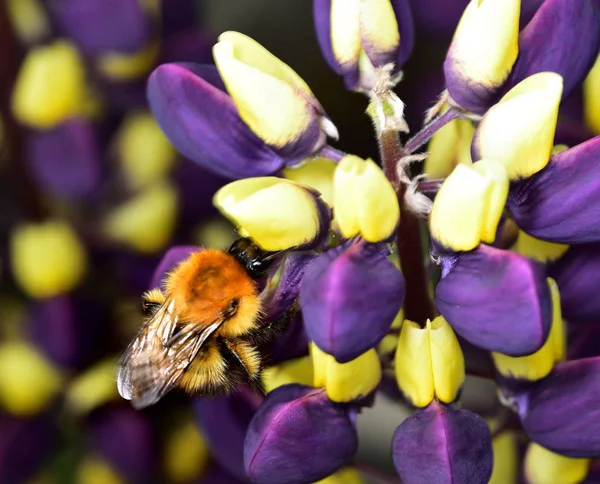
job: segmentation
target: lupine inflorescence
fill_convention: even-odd
[[[222,33],[212,48],[212,63],[204,36],[194,37],[185,21],[187,2],[157,5],[125,1],[118,19],[107,2],[26,0],[27,13],[10,1],[13,27],[28,50],[11,92],[11,120],[29,130],[24,165],[52,200],[12,231],[8,247],[15,284],[37,302],[29,312],[29,330],[0,346],[0,403],[14,435],[36,432],[39,443],[30,459],[40,459],[57,430],[44,412],[52,404],[84,423],[92,441],[77,464],[80,483],[102,474],[110,482],[149,482],[157,476],[179,482],[253,482],[261,484],[361,483],[357,420],[381,398],[391,399],[399,408],[388,453],[402,483],[592,483],[600,480],[600,374],[598,272],[600,229],[600,126],[600,3],[596,0],[473,0],[461,3],[430,0],[431,12],[408,0],[313,0],[316,39],[326,62],[347,90],[363,95],[380,153],[365,158],[346,152],[326,98],[320,100],[298,73],[249,36],[232,30]],[[262,375],[266,396],[241,385],[232,395],[186,400],[173,394],[153,408],[137,413],[116,397],[111,356],[94,354],[92,341],[67,346],[47,332],[106,336],[107,307],[98,307],[84,332],[77,323],[89,297],[85,277],[99,265],[112,261],[144,290],[162,287],[169,272],[201,246],[224,246],[209,235],[221,234],[226,220],[263,250],[280,255],[260,285],[263,308],[260,324],[268,325],[296,303],[300,310],[283,335],[267,345],[268,364]],[[399,97],[394,88],[409,77],[419,47],[415,24],[424,20],[454,32],[442,64],[443,85],[431,94],[421,129],[414,133],[404,116],[412,99]],[[476,404],[463,397],[463,388],[481,388],[473,377],[486,378],[496,391],[493,404]],[[209,199],[223,218],[192,232],[189,227],[210,214]],[[158,465],[154,433],[166,434],[162,463]],[[167,430],[155,428],[155,418],[179,413]],[[107,170],[120,180],[115,191],[102,185]],[[66,199],[82,204],[72,215],[64,208]],[[27,364],[27,379],[13,370]],[[108,139],[109,154],[98,149]]]

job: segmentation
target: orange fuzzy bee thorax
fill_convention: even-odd
[[[217,250],[202,250],[193,254],[170,273],[166,283],[167,297],[175,302],[175,309],[181,320],[201,324],[209,324],[226,315],[230,315],[218,332],[223,336],[232,337],[245,333],[255,325],[261,308],[260,300],[256,284],[237,260],[230,254]]]

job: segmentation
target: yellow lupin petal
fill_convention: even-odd
[[[584,118],[586,123],[595,134],[600,134],[600,56],[599,56],[584,82],[583,87],[584,113]]]
[[[389,238],[398,224],[400,217],[400,211],[396,194],[392,186],[379,166],[371,159],[364,160],[354,155],[347,155],[338,164],[335,171],[333,184],[334,196],[335,218],[344,237],[349,238],[359,234],[368,242],[378,242]]]
[[[331,0],[331,8],[330,17],[331,21],[330,32],[333,54],[340,65],[353,65],[357,63],[362,49],[360,26],[361,6],[362,0]]]
[[[37,351],[33,347],[21,342],[8,342],[0,345],[0,375],[0,404],[6,412],[20,416],[28,416],[37,414],[45,408],[58,394],[62,385],[62,377],[58,370]]]
[[[86,370],[71,381],[66,393],[66,404],[71,411],[77,414],[82,414],[87,413],[100,406],[117,398],[118,394],[115,382],[115,362],[111,359],[101,362]]]
[[[555,362],[563,360],[566,354],[566,328],[562,316],[560,304],[560,296],[555,281],[549,278],[547,281],[552,295],[553,315],[550,332],[545,344],[536,352],[530,355],[519,357],[513,357],[497,353],[492,353],[492,357],[497,370],[504,376],[532,381],[536,381],[545,377],[551,372]]]
[[[429,155],[426,160],[424,166],[424,172],[432,178],[444,178],[448,176],[457,164],[472,164],[470,149],[475,129],[471,121],[458,119],[450,122],[435,133],[430,142],[428,148]]]
[[[329,206],[333,206],[333,179],[336,166],[336,162],[324,157],[318,157],[304,164],[297,168],[285,168],[283,171],[284,176],[288,179],[298,183],[312,187],[321,193],[321,197]]]
[[[364,484],[365,482],[360,473],[356,470],[352,468],[345,468],[328,477],[313,484]]]
[[[124,484],[125,482],[109,464],[100,458],[92,457],[88,457],[81,462],[76,472],[76,482],[80,484]]]
[[[409,320],[405,320],[401,330],[395,357],[396,380],[400,389],[415,406],[425,407],[435,398],[445,403],[454,401],[464,381],[465,375],[464,358],[458,341],[452,329],[443,317],[439,316],[432,321],[427,320],[425,328],[421,328],[418,324]]]
[[[87,258],[84,248],[73,229],[65,222],[58,220],[50,220],[42,223],[33,223],[17,227],[12,234],[11,241],[11,261],[15,280],[26,293],[35,298],[47,298],[68,292],[78,285],[85,274],[87,262]]]
[[[529,484],[551,484],[555,483],[566,484],[577,484],[584,480],[587,475],[591,461],[591,459],[583,458],[573,458],[560,455],[553,452],[537,444],[532,442],[526,451],[524,467],[527,480]]]
[[[110,78],[121,81],[127,81],[139,79],[148,73],[156,64],[160,51],[160,41],[154,41],[134,54],[128,54],[113,52],[107,53],[100,56],[97,61],[97,67],[103,74]]]
[[[468,251],[474,249],[482,240],[486,242],[493,242],[498,224],[502,214],[508,192],[508,180],[503,168],[499,163],[489,159],[479,161],[471,166],[458,164],[442,185],[435,199],[430,216],[430,228],[433,237],[444,246],[456,251]]]
[[[314,109],[310,103],[316,101],[306,83],[288,66],[249,37],[237,32],[226,32],[219,37],[219,41],[213,48],[215,63],[230,95],[237,107],[240,116],[253,132],[268,144],[277,147],[282,147],[299,137],[311,123]]]
[[[263,371],[262,380],[267,393],[272,391],[280,386],[292,383],[300,383],[308,386],[312,385],[314,379],[313,372],[313,364],[309,356],[286,361],[268,368]]]
[[[36,128],[45,129],[51,128],[71,116],[79,114],[86,93],[85,74],[83,62],[74,46],[66,41],[55,41],[57,42],[30,50],[22,64],[13,90],[12,107],[15,117],[20,121]]]
[[[125,175],[133,188],[138,189],[149,185],[165,177],[173,165],[177,156],[174,148],[170,143],[150,113],[146,112],[137,112],[128,115],[124,120],[117,136],[117,149],[119,153],[119,158]]]
[[[221,188],[215,195],[213,200],[216,207],[237,226],[240,233],[251,238],[262,248],[270,251],[283,250],[304,244],[314,239],[321,229],[319,219],[318,208],[313,194],[304,186],[287,180],[274,177],[258,177],[234,181]]]
[[[513,250],[524,256],[535,259],[543,263],[556,260],[566,252],[569,246],[565,244],[560,244],[546,241],[535,238],[525,232],[520,230],[516,241]]]
[[[199,477],[205,470],[209,462],[210,454],[208,445],[202,435],[192,420],[177,428],[169,435],[166,443],[164,459],[164,464],[165,472],[170,481],[179,482],[189,482]]]
[[[351,401],[368,395],[376,389],[380,382],[382,374],[381,364],[377,353],[373,348],[348,363],[338,363],[333,356],[322,351],[312,342],[310,348],[311,357],[313,362],[314,380],[314,387],[325,387],[328,399],[339,403]]]
[[[547,165],[553,148],[553,142],[563,86],[562,76],[552,72],[542,72],[531,76],[522,81],[513,88],[495,105],[484,116],[477,131],[476,144],[481,158],[493,158],[504,165],[511,180],[528,177],[539,171]]]
[[[50,32],[49,21],[43,6],[39,0],[8,0],[6,4],[7,11],[13,28],[15,32],[21,41],[27,43],[32,43],[41,39]]]
[[[464,11],[456,30],[451,47],[451,53],[463,77],[488,87],[495,87],[501,85],[508,76],[518,56],[518,45],[520,6],[520,0],[472,0]]]
[[[153,253],[163,248],[169,241],[175,228],[178,200],[177,193],[174,186],[166,182],[160,182],[145,189],[137,195],[114,210],[108,216],[104,222],[105,233],[111,238],[122,243],[127,246],[142,253]]]
[[[494,458],[492,475],[488,484],[510,484],[517,483],[519,472],[519,457],[517,436],[513,432],[505,431],[494,438],[492,442]]]
[[[362,42],[367,43],[380,52],[392,51],[397,48],[400,43],[400,39],[399,28],[395,13],[390,0],[372,0],[368,2],[362,2],[362,8],[360,14],[360,25]]]

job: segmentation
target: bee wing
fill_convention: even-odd
[[[139,409],[155,403],[171,390],[181,377],[208,337],[224,322],[219,320],[207,326],[194,324],[188,324],[175,333],[177,317],[174,311],[174,304],[170,302],[162,306],[146,323],[126,350],[118,365],[117,384],[119,393],[124,399],[131,400],[134,407]]]

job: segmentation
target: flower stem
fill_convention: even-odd
[[[7,13],[6,2],[0,2],[0,45],[2,45],[3,58],[0,68],[0,117],[3,122],[5,134],[4,139],[8,146],[4,151],[10,158],[10,167],[18,185],[18,191],[21,195],[25,214],[30,220],[38,220],[43,219],[47,212],[42,201],[39,191],[28,173],[24,160],[24,133],[22,128],[14,118],[12,114],[11,105],[12,91],[22,57],[22,50],[15,38]]]
[[[403,150],[405,154],[412,154],[429,141],[435,132],[453,120],[459,118],[462,112],[450,107],[447,111],[435,118],[426,125],[417,133],[411,138],[406,143]]]
[[[325,145],[318,153],[318,156],[326,157],[336,162],[340,161],[340,160],[347,154],[329,145]]]
[[[435,314],[428,290],[428,281],[425,268],[422,246],[419,221],[415,214],[405,209],[404,196],[407,187],[400,182],[398,172],[398,162],[403,152],[397,132],[393,130],[382,130],[379,137],[379,144],[380,154],[385,174],[396,190],[401,210],[401,218],[398,232],[397,245],[401,269],[406,281],[406,294],[404,307],[405,317],[420,324],[424,324],[427,319],[432,319]]]

